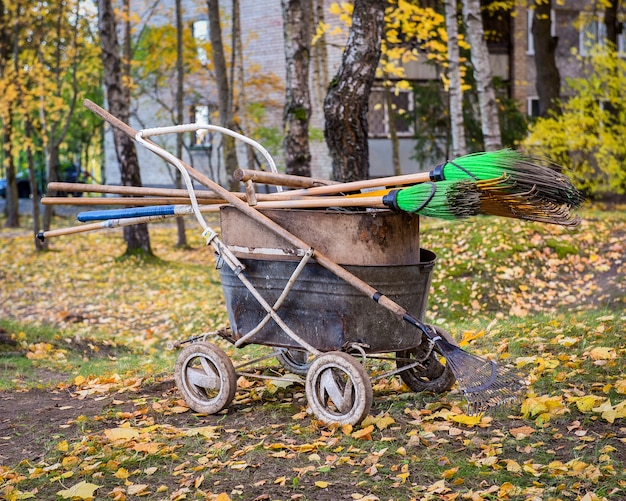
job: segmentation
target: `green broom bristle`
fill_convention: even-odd
[[[473,182],[445,181],[436,183],[420,183],[405,189],[395,190],[393,194],[396,208],[406,212],[415,213],[423,216],[434,217],[442,219],[460,219],[479,214],[480,196],[479,191],[472,188]]]
[[[507,149],[497,151],[474,153],[463,156],[439,166],[431,171],[431,178],[435,181],[454,181],[469,180],[480,181],[500,178],[504,175],[508,177],[507,192],[512,193],[527,193],[534,190],[536,199],[548,201],[558,205],[565,204],[573,208],[579,207],[585,199],[573,185],[569,179],[560,172],[560,168],[556,165],[547,161],[523,155],[516,151]]]

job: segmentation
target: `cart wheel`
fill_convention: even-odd
[[[352,424],[358,424],[367,416],[371,407],[373,398],[372,386],[366,371],[360,363],[348,354],[335,351],[321,355],[313,361],[307,375],[305,391],[311,411],[319,419],[327,423]]]
[[[400,372],[400,376],[403,381],[412,391],[416,392],[429,391],[435,393],[441,393],[447,391],[452,388],[456,380],[455,376],[449,366],[441,363],[439,354],[434,350],[422,364],[425,368],[416,367]],[[401,351],[396,353],[396,364],[399,369],[412,363],[411,359],[419,359],[419,347],[408,350]],[[436,333],[452,344],[457,345],[456,341],[443,329],[432,326]]]
[[[237,376],[232,362],[223,350],[213,344],[205,342],[196,342],[187,346],[181,351],[175,366],[175,382],[186,403],[196,412],[207,414],[214,414],[229,406],[234,397],[237,386]]]
[[[278,354],[276,358],[283,367],[293,373],[299,375],[306,375],[312,363],[310,357],[309,353],[303,350],[291,349],[284,349]]]

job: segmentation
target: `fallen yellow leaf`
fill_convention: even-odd
[[[468,427],[472,427],[481,422],[482,416],[478,415],[471,416],[464,414],[458,415],[451,415],[450,420],[458,423],[467,425]]]
[[[96,490],[102,486],[82,481],[81,482],[68,489],[65,489],[57,492],[57,496],[58,495],[65,499],[71,499],[78,498],[82,500],[92,499]]]
[[[127,479],[130,475],[130,474],[127,469],[126,469],[122,467],[118,469],[113,475],[114,476],[121,479]]]
[[[128,485],[127,492],[129,495],[139,495],[143,493],[147,490],[148,486],[147,484],[133,484],[129,486]]]
[[[374,425],[370,425],[351,434],[352,438],[359,439],[367,440],[371,440],[372,439],[371,434],[374,430]]]
[[[316,481],[315,484],[318,488],[326,489],[329,485],[329,483],[325,481]]]
[[[138,438],[140,434],[138,430],[134,428],[119,427],[117,428],[107,429],[103,432],[107,438],[112,441],[121,440],[129,440],[133,439]]]
[[[600,402],[604,400],[603,398],[597,396],[591,395],[586,395],[582,397],[572,397],[567,399],[575,403],[579,411],[584,412],[589,412],[595,407],[597,407]]]
[[[527,437],[534,432],[535,432],[535,429],[528,426],[522,426],[524,427],[513,428],[509,430],[512,436],[518,440],[520,440]]]
[[[601,360],[610,360],[615,359],[617,355],[615,349],[608,347],[597,347],[592,349],[589,353],[589,355],[592,359],[596,361]]]
[[[155,442],[149,442],[145,443],[141,442],[133,445],[133,450],[140,452],[144,452],[147,454],[155,454],[163,445]]]

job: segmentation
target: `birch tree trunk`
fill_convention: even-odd
[[[558,39],[551,35],[551,14],[552,0],[535,0],[535,8],[533,16],[532,31],[535,55],[536,77],[536,88],[539,100],[539,112],[541,116],[545,116],[550,112],[560,113],[559,97],[561,80],[559,71],[556,65],[555,55]]]
[[[500,149],[502,145],[499,123],[498,110],[488,50],[485,39],[481,13],[480,0],[462,0],[464,21],[466,25],[471,49],[471,57],[477,88],[481,126],[485,150],[490,151]]]
[[[123,122],[129,124],[130,112],[130,92],[123,80],[122,65],[116,27],[116,21],[111,0],[98,0],[98,17],[106,93],[110,113]],[[119,164],[122,184],[126,186],[142,186],[139,165],[135,145],[132,139],[118,129],[112,128],[117,158]],[[140,252],[146,255],[152,255],[148,229],[147,224],[124,226],[124,236],[127,246],[126,254],[132,254]],[[129,39],[128,32],[125,38]]]
[[[368,178],[369,172],[368,126],[367,120],[368,101],[381,53],[381,43],[384,20],[384,11],[387,4],[385,0],[355,0],[352,23],[339,70],[331,83],[324,103],[325,125],[324,134],[332,161],[333,178],[338,181],[349,182]]]
[[[447,43],[448,49],[449,103],[450,122],[452,143],[451,157],[455,158],[467,153],[465,130],[463,118],[463,101],[462,84],[460,66],[460,54],[458,42],[458,33],[457,0],[444,0],[446,27],[448,35],[448,39]]]
[[[311,111],[309,84],[310,47],[311,5],[310,1],[292,0],[282,0],[283,24],[286,65],[286,85],[285,104],[283,116],[284,142],[283,142],[286,170],[288,174],[307,176],[311,175],[311,156],[309,144],[309,126]]]
[[[208,13],[209,19],[209,31],[218,96],[218,109],[221,125],[222,126],[229,129],[234,129],[233,116],[233,104],[231,98],[230,88],[223,44],[219,8],[219,0],[207,0]],[[222,139],[224,160],[227,177],[228,190],[233,191],[239,191],[239,183],[233,179],[233,173],[238,167],[235,139],[231,136],[223,135]]]

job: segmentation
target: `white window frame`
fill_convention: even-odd
[[[579,35],[579,51],[582,56],[589,56],[589,51],[588,42],[596,43],[604,47],[606,36],[606,26],[604,22],[604,13],[590,13],[580,12],[581,20]],[[626,33],[624,29],[618,34],[617,43],[617,49],[619,57],[626,57]],[[620,22],[625,25],[624,21]],[[590,30],[593,33],[589,34]]]
[[[535,9],[528,9],[527,10],[527,55],[535,55],[534,46],[534,39],[532,33],[532,29]],[[552,8],[550,13],[551,23],[551,36],[554,37],[556,36],[556,11]]]
[[[527,116],[532,117],[536,117],[540,115],[538,113],[534,115],[533,110],[533,105],[536,101],[537,105],[538,108],[539,104],[539,100],[538,96],[531,96],[527,97]]]

